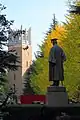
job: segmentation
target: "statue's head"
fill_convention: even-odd
[[[57,44],[57,40],[59,40],[57,38],[53,38],[52,40],[51,38],[51,42],[54,46],[54,44]]]

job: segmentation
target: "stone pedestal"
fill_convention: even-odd
[[[68,96],[66,90],[66,88],[62,86],[51,86],[47,88],[46,102],[47,105],[50,106],[59,107],[62,106],[60,107],[68,105]]]

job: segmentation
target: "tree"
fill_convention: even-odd
[[[61,46],[61,39],[60,41],[62,34],[63,36],[64,30],[64,29],[61,25],[57,24],[56,24],[54,28],[53,26],[55,25],[53,24],[50,32],[49,30],[43,42],[42,41],[42,45],[39,45],[40,50],[39,54],[38,53],[37,58],[35,62],[35,68],[34,66],[36,73],[33,71],[30,77],[31,84],[30,82],[30,84],[33,89],[36,95],[37,94],[45,94],[47,89],[47,86],[51,84],[48,79],[48,58],[50,49],[52,45],[51,44],[51,38],[57,37],[59,39],[58,42]],[[41,56],[39,55],[40,53],[44,56]]]
[[[18,56],[11,53],[11,51],[4,50],[4,47],[7,46],[8,41],[9,39],[9,35],[11,30],[11,26],[13,23],[13,21],[10,21],[6,19],[6,15],[3,15],[2,12],[5,8],[6,10],[6,7],[4,5],[0,4],[0,85],[6,82],[4,81],[6,80],[4,76],[6,74],[6,70],[15,70],[20,66],[14,63],[19,62]]]
[[[80,1],[76,1],[72,3],[74,4],[73,5],[71,4],[70,3],[70,8],[69,12],[73,14],[80,14]]]
[[[30,84],[31,84],[30,78],[33,71],[34,72],[36,73],[35,68],[35,60],[34,62],[33,60],[32,65],[30,65],[30,66],[25,73],[23,77],[24,77],[24,82],[25,80],[24,86],[24,90],[23,88],[24,95],[31,94],[35,94],[35,93],[33,89]]]
[[[75,14],[79,14],[80,16],[80,2],[77,2],[77,4],[72,6],[71,7],[70,13]],[[73,99],[75,99],[76,102],[80,102],[80,82],[78,83],[77,84],[77,88],[74,94]],[[80,47],[80,45],[77,46]],[[79,61],[78,63],[80,63]]]
[[[71,8],[70,13],[80,14],[80,6],[71,6],[72,10]]]
[[[72,13],[66,16],[66,24],[64,25],[65,29],[65,32],[63,38],[63,47],[66,53],[67,59],[66,63],[65,64],[65,84],[67,88],[69,96],[71,99],[75,98],[76,100],[75,96],[78,97],[75,95],[78,90],[79,87],[78,86],[80,83],[80,79],[79,81],[80,75],[80,62],[79,64],[80,60],[80,31],[79,33],[80,29],[80,15],[78,14],[72,14]]]
[[[50,83],[48,82],[50,81],[46,80],[46,76],[45,76],[46,74],[48,78],[48,73],[47,75],[48,69],[47,71],[46,67],[44,72],[44,67],[46,66],[46,62],[48,62],[45,55],[44,48],[45,44],[44,46],[45,41],[45,39],[42,44],[43,45],[38,45],[40,49],[35,55],[36,59],[36,62],[35,60],[29,69],[26,73],[26,78],[25,79],[26,83],[25,81],[25,87],[24,92],[25,94],[29,93],[36,94],[42,94],[43,93],[44,94],[46,90],[46,85]],[[46,39],[48,35],[51,34],[52,29],[55,29],[56,24],[57,26],[57,22],[54,14],[53,18],[54,16],[53,21],[53,22],[54,23],[50,24],[50,28],[49,29],[45,34],[46,35],[45,37]],[[30,91],[30,87],[32,91],[33,89],[33,91],[34,92]],[[43,72],[43,76],[41,75]],[[45,84],[43,84],[44,81]],[[48,63],[47,64],[48,66]]]
[[[67,61],[64,64],[64,75],[65,80],[64,81],[64,85],[66,86],[70,99],[74,99],[76,101],[80,102],[80,31],[80,16],[79,14],[75,14],[71,13],[70,14],[66,16],[66,21],[62,26],[58,24],[56,24],[55,29],[51,28],[50,31],[47,32],[44,41],[43,40],[42,45],[39,46],[40,50],[40,53],[43,54],[43,57],[41,57],[37,55],[37,60],[36,58],[34,69],[36,72],[36,73],[33,71],[30,77],[30,84],[33,89],[34,90],[36,94],[44,94],[46,93],[46,89],[49,84],[50,84],[48,80],[48,57],[51,46],[50,39],[56,37],[60,40],[58,40],[58,44],[63,48],[65,52],[67,57]],[[80,2],[78,2],[78,6],[80,6]],[[76,2],[75,5],[77,4]]]

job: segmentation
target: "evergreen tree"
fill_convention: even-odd
[[[71,6],[72,10],[71,8],[70,13],[80,14],[80,6]]]
[[[36,72],[33,71],[30,76],[30,85],[36,94],[44,94],[46,93],[46,89],[49,84],[50,84],[48,80],[48,57],[51,46],[50,39],[56,37],[60,40],[58,40],[58,44],[63,48],[66,54],[67,58],[67,60],[64,65],[64,75],[65,80],[64,81],[64,85],[66,86],[68,93],[69,97],[74,100],[80,102],[80,31],[80,16],[79,14],[75,14],[73,13],[75,12],[71,12],[70,14],[66,16],[66,21],[63,26],[56,24],[55,27],[50,28],[48,32],[47,32],[44,40],[41,46],[38,47],[40,47],[40,51],[36,58],[34,69]],[[74,6],[78,5],[78,9],[80,5],[80,2],[77,3],[76,2]],[[41,52],[42,56],[41,58],[40,54]],[[74,13],[78,13],[79,12],[77,12]],[[54,27],[54,24],[53,25]]]
[[[20,66],[14,63],[19,62],[18,58],[19,57],[11,53],[11,51],[4,50],[5,46],[7,46],[8,41],[9,39],[9,35],[11,30],[11,26],[13,23],[13,21],[10,21],[6,19],[6,15],[3,15],[2,12],[5,8],[6,10],[6,7],[4,5],[0,4],[0,85],[6,82],[4,81],[6,80],[4,75],[6,74],[6,70],[15,70]]]
[[[41,52],[42,56],[40,57],[39,58],[37,54],[37,58],[35,62],[35,67],[34,67],[36,71],[36,73],[33,71],[30,77],[31,84],[30,82],[30,84],[33,89],[35,92],[35,94],[45,94],[48,86],[48,85],[52,84],[49,82],[48,76],[49,72],[48,74],[48,58],[50,49],[52,45],[51,44],[51,38],[57,37],[59,39],[58,43],[59,41],[59,44],[61,44],[60,39],[61,35],[62,36],[64,29],[63,27],[57,24],[54,25],[54,21],[51,30],[50,28],[41,46],[39,45],[40,50],[39,55]],[[53,20],[55,21],[55,16]]]
[[[74,1],[72,6],[72,4],[70,4],[70,8],[69,12],[73,14],[80,14],[80,1]]]
[[[30,84],[31,84],[30,78],[32,73],[33,73],[33,70],[36,74],[35,67],[35,60],[34,62],[33,60],[32,65],[30,65],[30,66],[27,70],[24,75],[24,82],[25,80],[24,85],[24,90],[23,88],[24,95],[32,94],[36,94],[35,93],[33,90],[33,89]]]
[[[38,45],[40,50],[36,52],[38,53],[35,54],[36,60],[36,62],[35,60],[29,69],[28,69],[25,75],[26,76],[25,79],[26,83],[25,81],[25,86],[24,93],[27,94],[45,94],[46,89],[46,85],[50,84],[49,83],[48,79],[48,55],[46,59],[44,48],[45,50],[45,44],[44,46],[45,42],[45,39],[42,44],[43,45]],[[46,39],[48,35],[51,34],[52,29],[54,29],[54,31],[57,24],[56,18],[55,17],[55,13],[53,17],[53,22],[50,26],[49,30],[47,31],[45,35],[46,35],[45,37]],[[45,68],[46,66],[47,68]],[[46,78],[47,76],[47,80]]]

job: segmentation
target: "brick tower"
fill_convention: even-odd
[[[10,38],[9,40],[8,47],[8,51],[14,52],[14,54],[18,55],[20,60],[20,63],[19,63],[21,67],[18,68],[18,70],[14,71],[9,70],[8,75],[9,83],[9,87],[15,89],[13,90],[17,90],[16,91],[17,96],[19,96],[23,94],[24,84],[24,77],[23,77],[26,71],[30,66],[32,63],[32,53],[31,38],[31,26],[28,30],[27,32],[25,28],[24,32],[25,31],[24,33],[17,34],[19,35],[14,36],[14,32],[16,31],[12,31],[9,38]],[[22,30],[22,25],[21,27],[21,32]]]

